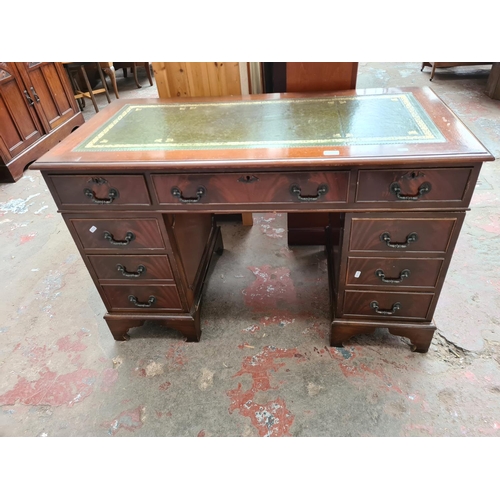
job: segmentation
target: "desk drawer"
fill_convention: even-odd
[[[259,203],[287,204],[294,203],[307,205],[337,202],[347,202],[349,178],[349,171],[337,171],[335,172],[286,173],[229,173],[189,175],[163,174],[152,175],[156,195],[161,205],[184,205],[185,207],[211,204],[218,205],[230,204],[235,205],[249,205]]]
[[[361,170],[358,174],[358,187],[356,197],[356,202],[395,202],[404,205],[414,203],[418,205],[424,205],[428,202],[442,201],[447,202],[462,202],[467,206],[470,196],[465,200],[470,177],[473,167],[463,167],[461,168],[429,169],[417,169],[413,170],[403,169],[379,170]]]
[[[117,206],[147,206],[151,204],[149,194],[143,175],[105,175],[101,176],[83,175],[50,175],[49,178],[53,185],[56,195],[56,200],[61,208],[68,206],[79,206],[88,209],[104,209]]]
[[[128,310],[136,312],[149,312],[157,310],[181,312],[183,309],[177,288],[174,284],[170,285],[102,285],[102,288],[111,308],[111,311],[124,310]]]
[[[118,251],[125,251],[141,249],[155,250],[165,248],[158,223],[157,219],[76,219],[68,219],[73,226],[82,244],[85,249],[102,249]]]
[[[359,218],[352,216],[349,246],[349,251],[384,252],[446,252],[457,221],[456,217],[444,217],[420,218],[416,217],[408,218],[398,216],[379,218]]]
[[[416,258],[412,259],[402,258],[367,257],[348,257],[346,284],[347,286],[368,287],[423,287],[432,288],[436,287],[437,283],[444,260],[440,259]]]
[[[431,304],[434,297],[433,293],[415,293],[375,291],[351,291],[349,290],[345,292],[344,309],[344,316],[358,316],[374,318],[380,318],[384,320],[408,318],[408,319],[431,320],[428,317]]]
[[[173,281],[173,276],[168,256],[166,255],[90,255],[88,257],[97,275],[100,280],[121,280],[138,282],[146,280],[164,280]]]

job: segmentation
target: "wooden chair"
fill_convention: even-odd
[[[89,99],[92,101],[96,114],[99,110],[95,97],[96,94],[105,93],[108,103],[111,102],[106,83],[101,67],[100,63],[76,62],[62,62],[67,71],[74,91],[74,96],[78,103],[82,111],[85,106],[85,98]],[[103,87],[102,89],[93,90],[86,71],[85,65],[95,65],[97,68],[98,73],[102,83]],[[80,78],[84,80],[83,81],[87,90],[85,91],[81,89]]]
[[[138,80],[137,74],[137,70],[140,66],[144,68],[149,81],[151,86],[153,86],[152,76],[150,69],[150,62],[113,62],[115,70],[122,69],[123,71],[123,75],[126,79],[127,75],[127,71],[129,67],[134,77],[135,82],[138,88],[142,88]]]

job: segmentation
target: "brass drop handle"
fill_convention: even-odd
[[[179,188],[175,187],[174,186],[171,190],[171,194],[175,197],[179,198],[180,201],[184,203],[195,203],[199,202],[206,192],[206,190],[203,186],[199,186],[196,192],[196,198],[185,198],[182,196],[182,192]]]
[[[389,189],[391,193],[396,195],[399,200],[410,201],[417,201],[421,197],[431,191],[431,184],[427,182],[421,184],[416,195],[407,195],[401,194],[401,187],[397,182],[393,182],[390,186]]]
[[[139,265],[136,272],[131,272],[127,271],[125,267],[121,264],[117,264],[117,269],[124,277],[131,278],[137,278],[141,276],[141,274],[145,273],[147,268],[143,265]]]
[[[110,232],[106,231],[104,233],[104,238],[112,244],[115,245],[125,246],[135,239],[135,235],[131,232],[130,231],[126,233],[125,238],[124,240],[115,240],[113,235]]]
[[[383,270],[379,269],[375,271],[375,275],[380,278],[382,282],[387,283],[395,284],[400,283],[406,278],[409,278],[410,274],[410,272],[408,269],[404,269],[404,270],[400,272],[399,278],[395,279],[386,278],[384,273]]]
[[[156,299],[154,296],[150,296],[147,303],[143,303],[138,301],[137,297],[131,294],[128,298],[130,302],[132,302],[136,307],[147,308],[151,307],[156,301]]]
[[[401,309],[401,303],[397,302],[393,304],[391,310],[383,310],[379,309],[379,305],[377,301],[373,301],[370,303],[370,307],[375,310],[376,313],[382,315],[394,315],[397,311]]]
[[[419,239],[417,233],[413,232],[407,235],[405,243],[392,243],[391,240],[390,233],[386,232],[385,232],[380,235],[380,240],[386,243],[386,245],[390,248],[405,248],[409,246],[410,244],[415,242]]]
[[[98,204],[109,204],[113,203],[114,200],[119,197],[119,192],[115,189],[114,188],[110,188],[108,194],[108,198],[98,198],[92,190],[88,188],[84,188],[84,195],[90,198],[93,203]]]
[[[296,185],[292,185],[290,189],[291,194],[295,195],[300,201],[304,201],[309,202],[316,201],[328,192],[328,185],[323,184],[317,187],[317,196],[302,196],[300,187]]]

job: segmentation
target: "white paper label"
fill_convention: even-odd
[[[337,150],[328,150],[323,152],[324,155],[338,155],[341,153]]]
[[[95,226],[93,226],[88,230],[92,233],[94,233],[97,229],[97,227]]]
[[[356,271],[354,276],[355,278],[359,278],[361,274],[361,273],[360,271]]]

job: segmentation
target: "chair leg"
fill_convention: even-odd
[[[151,74],[150,67],[150,63],[148,62],[146,62],[144,66],[144,67],[146,71],[147,76],[151,86],[153,86],[152,76]]]
[[[104,71],[106,75],[110,78],[112,84],[113,90],[117,99],[119,99],[119,95],[117,87],[116,75],[115,70],[113,66],[109,67],[111,68],[104,68]]]
[[[80,68],[82,75],[87,87],[88,92],[94,106],[96,113],[100,112],[99,111],[93,92],[91,85],[88,79],[88,78],[84,65],[81,65]]]
[[[98,70],[99,75],[103,86],[108,103],[111,103],[110,96],[108,90],[106,81],[101,67],[99,63],[96,63]]]
[[[134,77],[135,82],[138,88],[142,88],[138,80],[137,73],[137,68],[136,63],[132,63],[132,70]]]
[[[430,81],[434,80],[433,79],[436,67],[437,66],[433,65],[432,68],[431,72]]]

